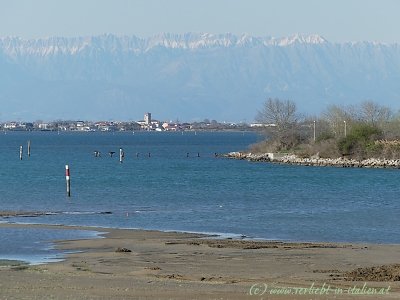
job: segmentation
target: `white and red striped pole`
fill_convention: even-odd
[[[70,175],[69,166],[67,165],[65,166],[66,170],[66,176],[67,192],[67,197],[70,197]]]

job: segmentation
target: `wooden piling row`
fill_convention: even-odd
[[[21,161],[23,158],[23,146],[20,146],[19,151],[20,149],[19,153],[19,157]],[[29,157],[30,155],[30,140],[28,140],[27,143],[27,153]]]
[[[121,147],[120,150],[120,163],[124,162],[123,161],[124,153]],[[94,151],[94,156],[97,157],[101,157],[101,155],[100,151]],[[113,153],[114,155],[115,153],[116,152],[112,151],[107,152],[109,153],[110,157],[113,157]],[[147,154],[148,157],[151,157],[151,153],[149,151]],[[186,152],[186,157],[190,157],[189,152]],[[201,157],[200,152],[197,152],[197,157]],[[137,157],[139,157],[139,152],[136,152],[135,155]],[[216,153],[214,153],[214,157],[216,157],[219,155]],[[30,155],[29,153],[28,155]]]

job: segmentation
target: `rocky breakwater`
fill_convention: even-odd
[[[400,168],[400,160],[392,159],[386,159],[370,158],[362,160],[357,160],[343,157],[337,158],[319,158],[318,156],[309,158],[301,158],[293,154],[284,154],[268,153],[258,154],[239,152],[231,152],[222,156],[224,157],[249,161],[254,162],[267,162],[279,164],[297,165],[306,166],[323,166],[338,167],[369,168]]]
[[[232,159],[245,160],[255,162],[271,162],[270,155],[269,157],[268,153],[258,154],[247,153],[241,152],[231,152],[227,154],[218,155],[223,157]]]

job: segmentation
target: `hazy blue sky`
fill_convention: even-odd
[[[232,33],[238,35],[246,32],[254,36],[267,36],[282,37],[293,33],[318,34],[332,42],[371,40],[389,43],[400,42],[400,1],[394,0],[242,0],[111,0],[0,0],[0,37],[12,35],[24,38],[41,38],[49,36],[58,36],[73,37],[111,33],[118,36],[133,35],[143,38],[163,32],[180,34],[193,31],[211,33]]]

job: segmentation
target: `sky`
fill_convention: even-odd
[[[253,36],[264,36],[283,37],[294,33],[309,34],[318,34],[331,42],[362,41],[375,41],[385,43],[400,42],[400,19],[398,15],[400,11],[400,1],[395,0],[227,0],[31,0],[0,0],[0,37],[15,36],[25,39],[42,38],[52,36],[75,37],[97,35],[108,33],[119,36],[134,35],[143,39],[162,32],[176,34],[191,32],[212,33],[231,33],[237,35],[247,33]]]

